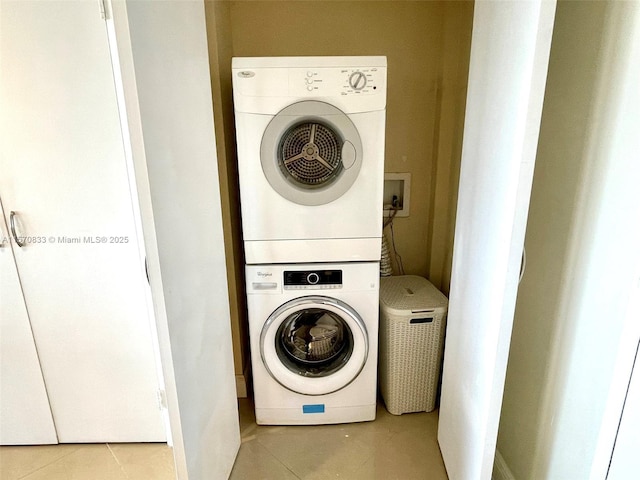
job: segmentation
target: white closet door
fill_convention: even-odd
[[[158,386],[150,327],[150,317],[145,301],[146,277],[138,246],[117,107],[105,22],[101,17],[98,1],[2,1],[1,12],[1,136],[0,185],[5,209],[18,212],[19,233],[25,237],[25,246],[14,250],[60,442],[99,442],[164,441],[165,433],[158,403]]]
[[[57,443],[57,439],[47,395],[15,264],[7,227],[4,221],[2,204],[0,200],[0,445],[50,444]]]
[[[465,125],[455,238],[438,438],[450,480],[490,480],[493,465],[521,259],[555,10],[555,2],[545,1],[513,2],[478,1],[475,5]]]
[[[636,475],[640,467],[640,458],[638,455],[638,447],[640,443],[640,365],[636,357],[636,363],[632,374],[615,444],[607,476],[607,480],[624,480]]]
[[[204,2],[180,1],[151,2],[130,0],[111,2],[113,45],[115,69],[120,71],[123,105],[130,134],[132,158],[136,173],[157,320],[159,341],[166,381],[168,406],[178,478],[194,480],[228,479],[240,445],[240,437],[232,351],[228,290],[211,92]]]

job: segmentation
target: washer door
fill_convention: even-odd
[[[261,332],[260,345],[262,361],[272,377],[284,387],[294,392],[309,395],[319,395],[331,393],[344,388],[356,378],[364,366],[368,353],[368,339],[365,324],[355,310],[343,302],[333,298],[321,296],[309,296],[295,299],[284,304],[273,312],[267,320]]]
[[[357,129],[345,113],[328,103],[316,101],[303,101],[291,105],[280,111],[267,126],[261,144],[261,162],[263,171],[272,188],[283,197],[295,203],[309,206],[326,204],[342,196],[355,182],[362,164],[362,144]]]

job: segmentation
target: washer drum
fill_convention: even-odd
[[[382,395],[388,411],[395,415],[412,412],[431,411],[435,408],[443,354],[445,326],[448,300],[439,290],[423,277],[408,275],[381,278],[380,286],[379,382]]]

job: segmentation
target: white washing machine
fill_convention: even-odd
[[[234,58],[232,62],[234,101],[243,232],[246,262],[252,264],[307,262],[376,261],[380,259],[384,170],[386,88],[386,57],[296,57]]]
[[[374,420],[376,411],[379,269],[379,262],[356,262],[345,264],[250,265],[246,267],[247,292],[256,423],[271,425],[322,424],[354,422]]]

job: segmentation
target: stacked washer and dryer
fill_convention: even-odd
[[[260,58],[233,58],[232,68],[242,220],[246,266],[246,285],[256,420],[258,424],[324,424],[374,420],[376,409],[379,293],[379,265],[381,249],[386,91],[386,57],[268,57]]]

